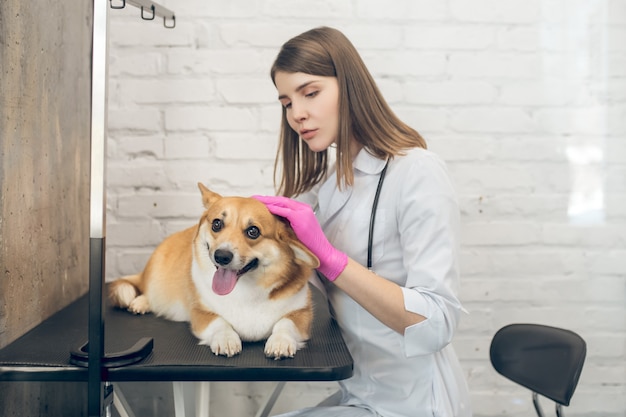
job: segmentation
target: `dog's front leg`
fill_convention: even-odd
[[[200,344],[209,346],[212,352],[217,355],[222,355],[230,357],[240,353],[242,349],[242,343],[239,336],[228,322],[218,315],[208,311],[195,308],[191,314],[191,325],[194,335],[200,340]]]
[[[289,357],[294,357],[296,351],[305,345],[303,338],[293,321],[289,318],[283,317],[273,327],[272,333],[266,343],[264,350],[265,355],[276,360]]]

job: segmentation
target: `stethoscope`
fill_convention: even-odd
[[[372,265],[372,256],[373,236],[375,220],[378,202],[380,193],[385,176],[389,161],[387,160],[385,165],[380,175],[374,199],[370,218],[368,238],[367,268],[371,271]]]
[[[387,160],[385,165],[380,175],[377,186],[376,192],[374,198],[370,219],[369,227],[368,240],[367,265],[368,270],[371,270],[372,266],[372,256],[373,236],[375,220],[379,197],[380,193],[387,169],[389,161]],[[314,213],[317,214],[319,209],[319,204],[315,204]]]

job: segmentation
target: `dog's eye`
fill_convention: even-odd
[[[223,222],[219,219],[214,219],[212,223],[212,228],[213,232],[219,232],[223,227]]]
[[[251,239],[257,239],[261,234],[259,229],[255,226],[250,226],[246,231],[246,235]]]

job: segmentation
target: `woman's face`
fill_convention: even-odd
[[[274,79],[279,96],[280,103],[286,110],[286,117],[290,126],[309,147],[312,151],[317,152],[325,150],[336,140],[339,124],[339,89],[336,77],[328,77],[312,75],[299,72],[289,73],[280,71],[275,74]]]

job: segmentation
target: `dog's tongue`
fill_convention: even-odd
[[[225,295],[230,293],[234,288],[236,284],[237,280],[237,272],[232,270],[222,268],[218,268],[214,275],[212,283],[212,288],[215,293],[219,295]]]

